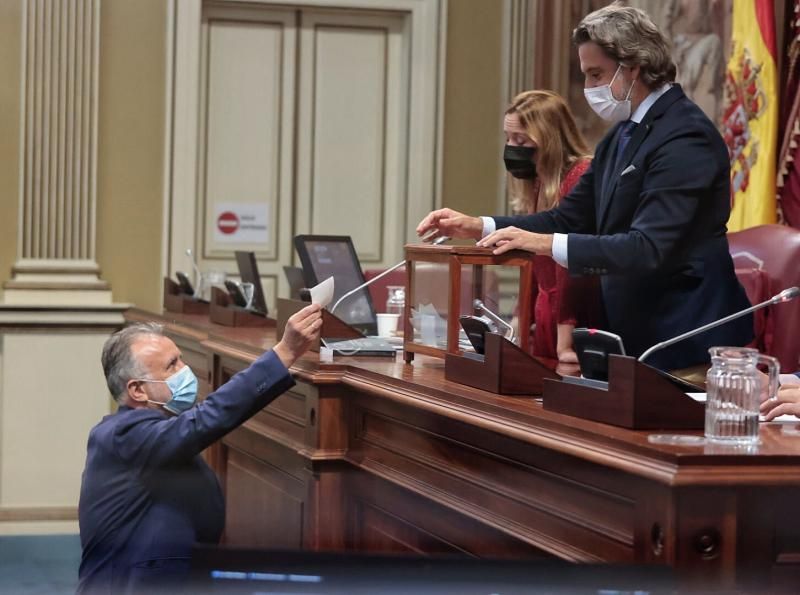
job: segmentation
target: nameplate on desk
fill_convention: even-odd
[[[402,345],[396,346],[385,339],[381,337],[359,337],[361,338],[341,339],[333,339],[329,338],[323,339],[324,345],[333,350],[335,355],[352,356],[383,356],[394,357],[398,348],[402,350]]]
[[[584,386],[587,386],[607,391],[608,389],[608,382],[600,380],[573,376],[564,376],[561,380],[566,383]]]
[[[463,357],[473,360],[481,362],[485,362],[485,355],[474,352],[466,351],[462,352]]]

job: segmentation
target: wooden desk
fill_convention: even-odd
[[[457,553],[476,556],[553,557],[579,562],[651,563],[673,565],[688,580],[709,580],[720,586],[798,584],[800,568],[800,424],[761,424],[761,442],[755,453],[714,446],[689,447],[649,445],[646,434],[548,412],[533,398],[498,396],[445,381],[442,360],[420,357],[411,365],[379,358],[338,358],[333,365],[321,365],[311,353],[293,368],[298,385],[222,440],[207,454],[227,493],[226,543],[234,545],[322,550],[363,550],[374,552]],[[202,317],[128,311],[127,321],[162,321],[204,384],[204,394],[246,366],[274,343],[273,330],[228,328],[210,324]]]

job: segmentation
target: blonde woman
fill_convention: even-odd
[[[590,164],[589,150],[566,103],[557,93],[534,90],[521,93],[515,97],[505,114],[504,123],[505,138],[504,161],[508,172],[513,208],[517,213],[531,214],[552,209],[569,193]],[[531,344],[531,354],[541,357],[556,358],[565,362],[576,362],[577,358],[572,346],[572,331],[575,327],[578,305],[598,301],[597,283],[571,280],[568,271],[548,257],[538,255],[533,257],[534,263],[535,286],[539,289],[533,305],[532,318],[536,325]]]

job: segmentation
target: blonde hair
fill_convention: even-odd
[[[588,145],[579,131],[574,118],[562,97],[554,92],[543,90],[524,91],[516,96],[506,111],[506,115],[516,115],[529,137],[537,142],[537,180],[519,180],[509,176],[509,184],[512,208],[517,212],[537,212],[550,209],[557,205],[560,198],[560,188],[564,174],[579,160],[590,156]],[[538,195],[534,195],[538,181]]]
[[[669,42],[645,12],[640,9],[628,6],[623,6],[615,2],[610,5],[597,10],[584,17],[573,32],[573,43],[578,46],[588,42],[596,43],[610,58],[627,67],[640,66],[639,79],[649,88],[653,89],[674,81],[676,77],[676,66],[671,55]]]

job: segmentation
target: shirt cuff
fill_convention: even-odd
[[[568,234],[555,233],[553,234],[552,253],[552,257],[555,262],[564,268],[568,268]]]
[[[780,385],[800,385],[800,378],[797,374],[791,373],[793,374],[780,374]]]
[[[481,218],[483,222],[482,239],[495,231],[496,231],[496,222],[492,217],[482,216]]]

